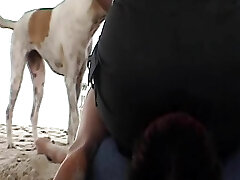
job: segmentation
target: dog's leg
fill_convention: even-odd
[[[86,59],[83,63],[82,68],[81,66],[80,72],[77,79],[76,89],[77,97],[77,101],[78,101],[80,94],[82,86],[80,85],[82,85],[82,81],[84,74],[84,73],[86,69]]]
[[[69,103],[69,115],[68,134],[68,142],[71,146],[73,142],[76,134],[76,133],[79,123],[79,116],[77,104],[77,94],[76,92],[77,78],[80,72],[81,66],[81,61],[78,61],[77,57],[75,58],[69,58],[67,67],[65,75],[65,82],[67,90],[68,97]]]
[[[33,90],[34,94],[33,105],[31,116],[31,119],[33,134],[34,141],[36,141],[38,136],[37,132],[38,114],[40,107],[43,95],[43,91],[45,79],[45,69],[44,62],[41,56],[35,51],[31,51],[28,56],[28,67],[31,74],[32,81],[33,85]]]
[[[67,89],[69,104],[69,115],[68,132],[68,144],[72,144],[74,140],[77,128],[79,124],[79,115],[77,107],[77,96],[75,88],[76,88],[76,77],[71,76],[67,76],[65,79],[65,81]]]
[[[77,80],[76,90],[77,96],[77,102],[79,99],[80,94],[82,87],[83,89],[82,85],[82,81],[86,68],[87,59],[90,54],[91,54],[92,48],[92,43],[93,45],[92,39],[90,39],[89,44],[86,50],[86,52],[87,56],[85,61],[84,61],[79,74]],[[82,96],[81,97],[80,107],[82,108],[84,100],[84,97]]]
[[[25,68],[26,60],[25,55],[26,53],[22,50],[21,49],[20,45],[18,46],[12,46],[11,57],[11,79],[10,92],[9,103],[6,111],[6,115],[7,133],[7,140],[8,148],[12,148],[13,147],[12,138],[12,123],[13,111],[15,104],[19,91],[21,84],[23,76],[24,66]]]

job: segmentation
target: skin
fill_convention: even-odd
[[[35,143],[38,148],[37,149],[37,153],[40,154],[44,154],[46,152],[48,153],[47,156],[53,163],[57,163],[62,162],[65,158],[67,154],[67,152],[65,148],[58,146],[52,143],[51,143],[49,138],[38,138]]]
[[[104,139],[107,134],[107,131],[104,125],[99,112],[95,104],[95,99],[94,90],[90,90],[84,104],[83,110],[83,114],[81,122],[78,130],[76,139],[72,145],[67,152],[57,146],[52,144],[50,141],[43,138],[39,138],[36,142],[36,147],[38,152],[47,156],[54,162],[58,163],[62,163],[54,179],[55,180],[59,180],[68,179],[72,180],[79,179],[84,179],[85,175],[88,165],[88,161],[98,146],[99,143]]]

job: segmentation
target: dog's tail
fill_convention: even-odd
[[[0,27],[2,28],[6,28],[14,30],[15,25],[16,21],[13,21],[5,19],[0,16]]]

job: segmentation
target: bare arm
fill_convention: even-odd
[[[95,99],[94,90],[91,89],[88,94],[84,104],[82,116],[78,131],[77,132],[76,138],[72,146],[70,147],[69,152],[70,153],[74,151],[79,148],[89,149],[93,149],[96,144],[101,142],[104,137],[106,134],[106,130],[98,110],[96,106]]]
[[[76,139],[73,145],[70,147],[69,152],[66,158],[62,164],[55,177],[55,180],[59,180],[68,179],[72,180],[76,179],[80,179],[84,178],[86,170],[88,165],[88,161],[92,154],[96,149],[97,145],[101,142],[107,133],[107,132],[104,126],[97,108],[96,109],[94,91],[91,89],[85,101],[82,118],[81,122],[78,130]]]

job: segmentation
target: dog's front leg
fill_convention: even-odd
[[[69,116],[68,133],[68,142],[71,146],[72,145],[74,140],[79,123],[79,115],[77,107],[77,96],[75,88],[76,86],[76,81],[77,81],[75,77],[66,77],[66,84],[68,96],[69,104]]]
[[[77,77],[81,68],[78,67],[77,60],[72,59],[68,61],[67,68],[65,76],[65,82],[67,90],[69,105],[69,115],[68,134],[68,142],[71,146],[72,145],[74,140],[79,123],[79,115],[77,105],[77,95],[76,91]]]

